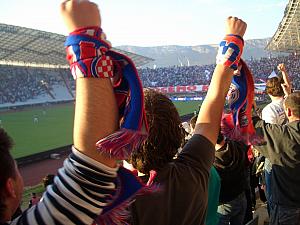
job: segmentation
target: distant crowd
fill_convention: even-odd
[[[210,65],[198,66],[185,66],[181,67],[177,66],[160,68],[151,69],[151,68],[140,69],[139,72],[144,85],[144,86],[149,87],[159,87],[181,85],[188,85],[195,84],[200,85],[207,84],[210,80],[213,71],[215,67],[215,63]],[[261,79],[265,81],[268,77],[273,71],[277,72],[276,66],[280,63],[284,63],[289,70],[289,74],[294,84],[294,89],[300,89],[300,63],[299,56],[289,55],[291,56],[281,56],[273,58],[263,58],[256,60],[252,60],[246,61],[253,74],[256,80]]]
[[[25,67],[19,67],[1,66],[0,73],[0,104],[20,102],[25,102],[36,97],[40,95],[45,94],[52,89],[52,86],[61,82],[61,80],[57,73],[50,70],[40,69]]]
[[[44,94],[51,94],[52,86],[56,84],[64,85],[71,91],[75,91],[75,83],[67,70],[60,72],[49,69],[42,69],[23,67],[17,67],[1,66],[0,75],[0,104],[20,102],[25,102],[38,96]],[[147,68],[139,69],[139,73],[144,87],[159,87],[183,85],[204,85],[209,83],[216,64],[210,64],[212,65],[196,66],[176,66],[156,68]],[[277,72],[275,66],[280,63],[284,63],[288,69],[292,81],[293,81],[295,89],[300,89],[300,61],[298,56],[291,55],[289,56],[281,56],[273,58],[263,58],[256,60],[249,60],[247,62],[252,72],[255,77],[256,81],[261,80],[265,81],[270,74],[274,71]]]

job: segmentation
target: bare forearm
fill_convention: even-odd
[[[291,83],[287,72],[285,71],[282,72],[284,83],[289,84],[287,85],[291,86]]]
[[[217,65],[214,71],[208,92],[199,112],[195,129],[195,134],[200,134],[205,137],[215,145],[220,128],[221,118],[224,106],[226,96],[228,92],[231,82],[234,71],[238,69],[239,65],[239,61],[242,53],[244,44],[243,37],[245,33],[247,25],[244,21],[235,17],[229,16],[226,21],[226,35],[219,45],[219,49],[218,54],[216,58]]]
[[[284,80],[283,84],[280,85],[282,86],[285,96],[286,96],[290,95],[292,91],[292,85],[289,78],[288,74],[285,69],[283,72],[282,70],[283,82]]]
[[[210,140],[214,144],[215,144],[220,127],[220,123],[225,101],[226,96],[228,92],[230,86],[233,73],[233,69],[226,67],[222,65],[217,65],[214,72],[210,86],[208,91],[207,96],[203,102],[199,113],[195,130],[195,133],[200,134],[204,136]]]
[[[76,79],[76,100],[74,124],[74,130],[73,134],[74,142],[74,146],[83,153],[88,156],[106,165],[113,167],[115,166],[115,160],[100,154],[96,149],[95,145],[98,140],[114,132],[117,128],[118,115],[117,106],[110,80],[108,79],[100,79],[93,78],[89,79]]]
[[[282,77],[285,85],[289,86],[290,87],[291,87],[291,83],[289,77],[284,63],[282,63],[277,66],[278,70],[282,72]]]

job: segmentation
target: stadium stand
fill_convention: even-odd
[[[149,68],[141,69],[139,70],[144,86],[149,87],[155,87],[183,85],[203,85],[208,84],[210,80],[211,74],[215,66],[216,65],[212,65],[200,66],[189,66],[178,67],[176,66],[172,67],[151,69]],[[263,58],[256,60],[251,60],[247,61],[247,65],[248,64],[256,80],[261,80],[265,81],[268,76],[274,71],[277,71],[276,67],[280,63],[285,63],[288,70],[290,76],[296,89],[300,89],[300,65],[299,56],[291,54],[288,56],[280,56],[273,58]]]
[[[300,2],[297,0],[289,0],[284,12],[284,16],[271,40],[266,47],[267,50],[274,51],[293,53],[300,53],[300,41],[299,36],[300,22],[299,18],[300,12]]]
[[[65,57],[65,53],[64,42],[66,37],[63,35],[32,29],[0,23],[0,41],[2,45],[0,49],[0,107],[2,108],[21,105],[36,104],[47,102],[55,102],[73,100],[74,96],[75,84],[71,77]],[[113,49],[130,57],[138,67],[147,63],[153,59],[129,52],[117,49]]]
[[[0,65],[0,103],[1,107],[6,107],[51,102],[70,101],[74,99],[75,89],[75,84],[68,69],[60,68],[44,68],[17,66]],[[206,85],[210,82],[211,74],[215,66],[215,64],[201,66],[184,66],[180,67],[176,66],[152,69],[148,68],[139,69],[139,71],[144,87],[168,87],[190,85]],[[256,60],[251,60],[247,62],[255,77],[256,81],[264,82],[271,73],[277,70],[276,67],[279,63],[285,63],[292,81],[295,89],[300,89],[300,61],[297,55],[290,54],[289,56],[280,56],[273,58],[263,58]],[[203,94],[197,92],[197,96],[203,97]]]
[[[1,44],[0,53],[0,64],[9,65],[18,65],[35,67],[56,68],[68,68],[65,56],[64,41],[65,43],[66,36],[44,31],[0,23],[0,40]],[[137,66],[141,66],[153,60],[153,59],[132,53],[117,49],[113,49],[130,57]]]
[[[64,45],[65,36],[58,34],[21,27],[4,24],[0,24],[0,40],[3,44],[0,50],[0,108],[22,105],[37,104],[47,102],[52,102],[69,101],[74,99],[75,89],[75,84],[71,76],[66,63]],[[150,69],[152,68],[140,68],[139,71],[144,87],[162,87],[192,85],[206,85],[209,83],[215,64],[200,66],[178,66]],[[290,54],[289,56],[281,56],[273,58],[263,58],[256,60],[251,60],[247,62],[257,80],[265,80],[279,63],[285,63],[288,69],[296,89],[300,89],[300,66],[299,59],[297,55]],[[289,24],[289,26],[280,26],[269,45],[274,42],[274,38],[280,30],[286,27],[285,33],[293,34],[287,30],[294,28],[290,25],[296,26],[295,18],[291,15],[297,15],[298,3],[291,0],[287,6],[285,12],[285,16],[280,24],[287,23],[287,18],[294,22]],[[154,59],[117,49],[114,49],[132,58],[139,68]],[[295,36],[291,36],[289,40],[294,40]],[[279,44],[283,46],[286,44]]]

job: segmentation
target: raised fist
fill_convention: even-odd
[[[286,72],[285,64],[283,63],[282,63],[277,66],[278,70],[282,72]]]
[[[244,36],[247,26],[247,24],[242,20],[236,17],[233,17],[231,16],[227,18],[226,23],[226,34],[231,34],[238,35],[242,37]]]
[[[94,26],[101,27],[101,22],[100,13],[97,5],[87,0],[67,0],[62,3],[61,2],[60,11],[66,26],[68,30],[68,32],[71,32],[79,28],[87,27],[90,26]]]

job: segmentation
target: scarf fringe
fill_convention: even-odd
[[[255,133],[244,133],[243,130],[238,127],[233,125],[234,124],[233,121],[232,117],[224,116],[223,117],[221,127],[221,132],[224,136],[230,140],[234,141],[238,141],[243,142],[247,144],[254,145],[259,145],[265,143],[265,141],[263,137],[258,135]]]
[[[130,212],[129,207],[134,200],[136,196],[154,193],[161,191],[161,189],[159,185],[154,184],[149,186],[145,186],[141,189],[134,195],[112,210],[104,214],[101,214],[95,221],[94,225],[130,225],[129,220],[130,222]]]
[[[145,141],[147,137],[147,133],[141,131],[131,130],[125,128],[121,128],[121,129],[110,135],[98,141],[96,144],[97,149],[102,152],[110,155],[110,156],[120,160],[128,158],[132,152],[136,149]]]
[[[100,225],[129,225],[128,219],[130,215],[128,207],[129,207],[132,201],[132,199],[130,199],[124,202],[120,205],[112,210],[104,214],[102,214],[95,220],[95,224]]]

